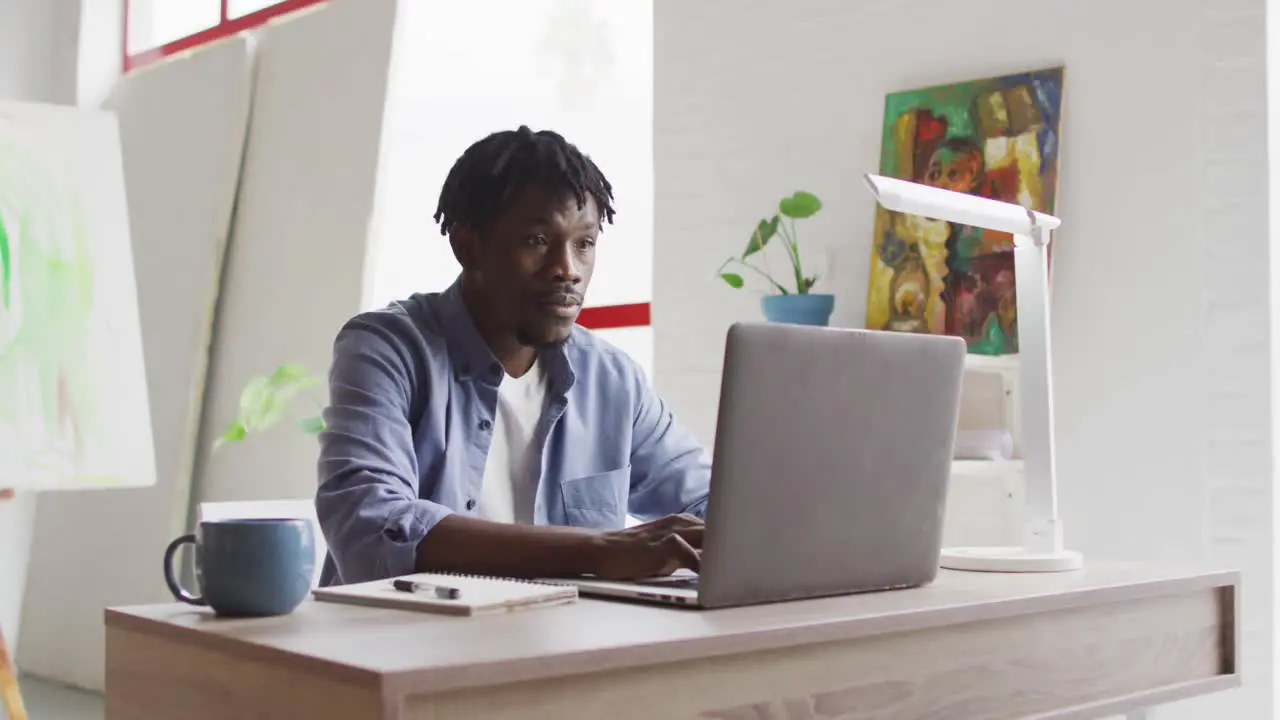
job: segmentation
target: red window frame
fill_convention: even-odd
[[[262,25],[272,18],[317,4],[327,0],[280,0],[275,4],[246,15],[235,18],[228,18],[228,0],[220,0],[220,22],[214,26],[155,48],[145,50],[135,54],[129,53],[129,36],[130,0],[123,0],[123,70],[128,72],[167,57]]]
[[[131,54],[129,50],[129,12],[130,0],[123,0],[123,71],[128,72],[190,49],[261,26],[272,18],[318,4],[327,0],[280,0],[273,5],[237,18],[228,18],[228,0],[220,0],[220,22],[214,26],[154,48]],[[578,320],[579,324],[590,329],[607,329],[650,326],[651,322],[651,303],[583,307]]]

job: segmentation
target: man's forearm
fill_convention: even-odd
[[[419,544],[416,552],[416,569],[420,572],[449,572],[510,577],[565,577],[595,573],[600,550],[598,533],[578,528],[539,526],[492,522],[455,514],[441,519],[427,534]]]

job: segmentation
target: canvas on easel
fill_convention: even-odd
[[[114,113],[41,104],[0,102],[0,487],[22,490],[63,490],[154,485],[154,453],[119,134]]]

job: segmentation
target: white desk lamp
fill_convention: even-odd
[[[1048,291],[1048,248],[1052,231],[1060,225],[1060,219],[1012,204],[867,173],[865,181],[878,202],[888,210],[928,217],[1013,234],[1014,248],[1021,385],[1026,525],[1022,547],[971,547],[947,548],[942,551],[941,565],[948,569],[996,572],[1058,572],[1080,569],[1084,563],[1081,553],[1064,549],[1063,530],[1058,514],[1056,486]]]

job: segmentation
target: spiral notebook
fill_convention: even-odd
[[[575,602],[578,596],[577,587],[515,579],[438,573],[423,573],[369,582],[313,589],[314,599],[321,601],[466,616],[499,613],[519,609]],[[412,593],[395,588],[396,580],[417,585]]]

